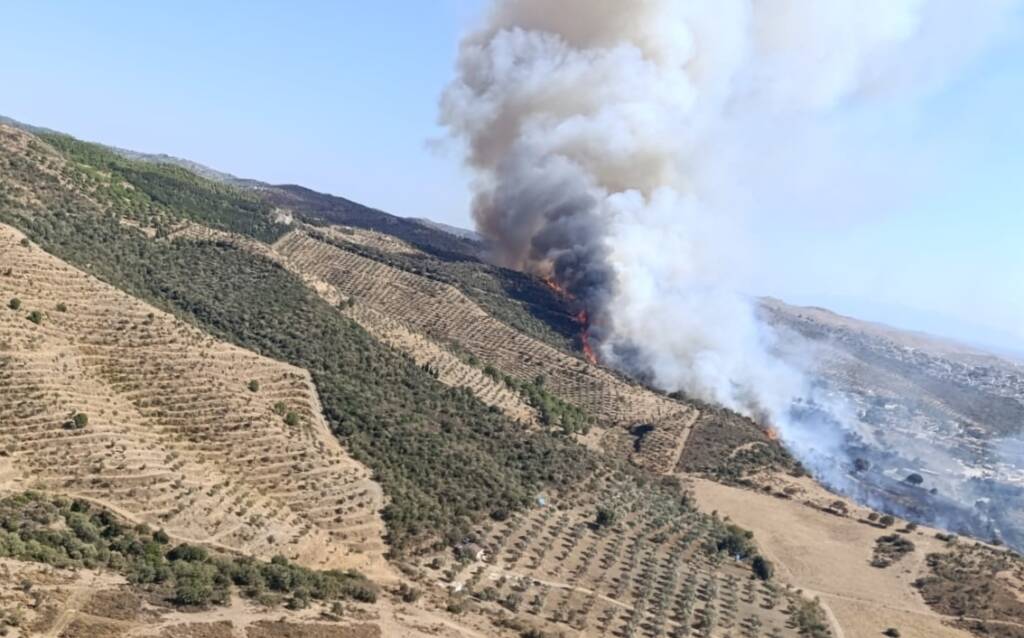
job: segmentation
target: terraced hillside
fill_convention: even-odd
[[[433,341],[467,351],[476,358],[519,380],[530,381],[543,376],[545,386],[561,398],[591,413],[603,424],[613,428],[604,447],[617,447],[628,454],[632,442],[626,430],[638,424],[650,424],[654,429],[636,449],[635,459],[656,471],[671,471],[677,463],[689,429],[698,414],[693,407],[661,396],[519,332],[492,317],[455,287],[403,270],[344,249],[344,243],[328,241],[301,230],[288,233],[272,246],[299,271],[334,286],[357,306],[365,305]]]
[[[1021,563],[1012,553],[919,528],[843,502],[812,482],[758,423],[721,409],[666,396],[586,361],[574,350],[572,308],[535,279],[482,264],[472,255],[475,245],[329,195],[239,181],[215,182],[163,161],[142,162],[47,131],[36,135],[0,126],[0,319],[0,486],[28,505],[0,520],[0,573],[30,586],[0,580],[0,629],[17,621],[8,635],[216,637],[559,636],[869,637],[891,629],[908,638],[1016,635]],[[287,561],[311,567],[359,566],[383,588],[352,574],[315,575]],[[896,546],[904,554],[882,567],[873,565],[875,553]],[[29,488],[44,492],[50,507],[37,506]],[[999,604],[986,608],[987,590]]]
[[[678,485],[640,485],[609,474],[596,477],[570,498],[550,500],[527,515],[483,525],[461,552],[471,554],[452,564],[436,559],[426,567],[428,574],[440,580],[459,597],[477,600],[486,606],[512,611],[535,622],[553,622],[591,636],[709,636],[713,635],[776,636],[796,634],[827,635],[824,612],[785,587],[751,577],[750,566],[738,558],[750,558],[754,546],[741,532],[715,517],[703,515],[678,497]],[[718,551],[728,545],[729,553]]]
[[[221,342],[51,257],[10,227],[0,226],[0,296],[5,302],[0,318],[0,419],[5,424],[0,439],[8,466],[2,487],[6,489],[39,489],[89,498],[176,535],[265,557],[283,552],[309,566],[381,569],[383,551],[382,492],[365,467],[351,459],[327,429],[318,397],[307,372]]]

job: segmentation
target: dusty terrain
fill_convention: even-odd
[[[0,373],[4,380],[0,413],[7,426],[0,434],[4,455],[3,490],[37,489],[87,497],[133,519],[164,528],[174,536],[236,549],[267,558],[279,552],[312,567],[354,567],[387,574],[382,558],[381,492],[364,468],[349,457],[326,428],[317,396],[306,372],[218,342],[183,323],[104,284],[44,253],[8,226],[0,228]],[[85,415],[88,423],[78,429],[72,422],[75,414]],[[35,311],[42,315],[39,325],[28,318]]]

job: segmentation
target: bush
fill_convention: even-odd
[[[247,386],[250,391],[254,393],[259,391],[260,385],[257,380],[250,380]]]
[[[883,515],[878,519],[878,523],[882,526],[887,527],[891,526],[895,521],[894,517],[890,515]]]
[[[774,567],[771,562],[760,555],[755,555],[752,561],[752,568],[756,576],[763,581],[767,581],[771,579],[774,573]]]
[[[597,509],[595,523],[598,528],[605,528],[614,525],[617,519],[617,514],[615,510],[607,507],[602,506]]]
[[[825,638],[831,635],[828,624],[827,616],[816,598],[814,601],[801,601],[793,617],[801,635],[813,638]]]
[[[271,564],[252,559],[218,554],[199,546],[182,544],[165,553],[166,533],[152,531],[146,526],[132,525],[120,520],[110,512],[81,500],[67,501],[29,493],[0,498],[0,556],[44,563],[62,568],[109,568],[136,584],[155,584],[173,601],[183,605],[227,604],[232,583],[238,585],[243,596],[276,604],[286,594],[291,594],[290,605],[314,598],[326,603],[343,600],[376,601],[377,589],[372,583],[355,571],[315,571],[291,564],[282,557],[276,557]],[[270,579],[280,594],[272,598],[262,596]]]
[[[285,415],[284,420],[285,424],[293,427],[299,424],[299,417],[297,413],[293,412],[289,412]]]
[[[922,484],[924,482],[924,478],[920,474],[916,473],[912,473],[904,479],[906,483],[917,486]]]
[[[68,421],[63,424],[63,428],[70,430],[80,430],[85,428],[89,422],[88,416],[84,413],[76,412],[72,416]]]
[[[37,325],[41,325],[43,321],[43,314],[37,310],[32,310],[27,317],[27,319]]]
[[[403,602],[411,604],[417,601],[421,595],[419,591],[405,583],[403,583],[398,587],[397,593]]]
[[[11,298],[8,304],[9,308],[13,310],[19,310],[22,303],[20,299],[16,298]]]
[[[175,592],[174,601],[180,605],[198,606],[206,605],[212,600],[214,593],[213,567],[208,565],[200,563],[178,562],[174,566],[175,586]]]
[[[731,524],[727,524],[724,528],[720,530],[715,543],[715,548],[720,552],[726,552],[730,555],[741,559],[745,558],[753,551],[752,532]]]
[[[68,309],[66,304],[62,302],[56,305],[56,309],[57,311],[62,313],[67,312]]]
[[[206,549],[198,546],[186,544],[181,544],[172,549],[167,555],[167,559],[171,561],[200,562],[205,562],[209,556]]]
[[[884,635],[890,638],[900,638],[901,635],[899,630],[895,628],[890,627],[883,632],[883,636]]]

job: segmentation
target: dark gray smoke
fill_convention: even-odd
[[[456,77],[441,99],[441,121],[466,150],[466,162],[475,171],[473,216],[500,264],[554,278],[584,302],[596,329],[600,357],[667,390],[677,390],[771,421],[797,456],[838,489],[846,485],[844,431],[800,415],[794,404],[824,406],[835,422],[856,424],[842,403],[820,395],[810,381],[809,360],[777,358],[774,332],[758,320],[750,300],[740,293],[744,220],[759,212],[746,195],[741,167],[757,166],[744,136],[782,126],[798,126],[804,115],[827,113],[851,102],[926,90],[960,67],[981,45],[1012,2],[971,3],[937,0],[497,0],[483,25],[463,40]],[[830,193],[822,193],[821,215],[828,215]]]

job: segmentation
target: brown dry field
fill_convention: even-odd
[[[929,609],[911,583],[928,571],[924,561],[926,553],[946,551],[946,544],[934,538],[934,531],[923,527],[908,536],[916,546],[914,552],[888,568],[878,569],[870,565],[876,538],[893,530],[883,530],[857,521],[857,515],[841,517],[826,513],[795,500],[781,499],[771,495],[726,486],[697,478],[694,482],[695,493],[703,510],[715,510],[754,532],[760,549],[778,568],[783,579],[803,589],[809,595],[818,595],[835,616],[841,628],[840,638],[878,637],[887,627],[896,627],[906,638],[967,638],[970,634],[946,625],[947,620]],[[825,492],[807,481],[805,486],[813,493]],[[851,507],[851,512],[859,512],[859,508]]]

